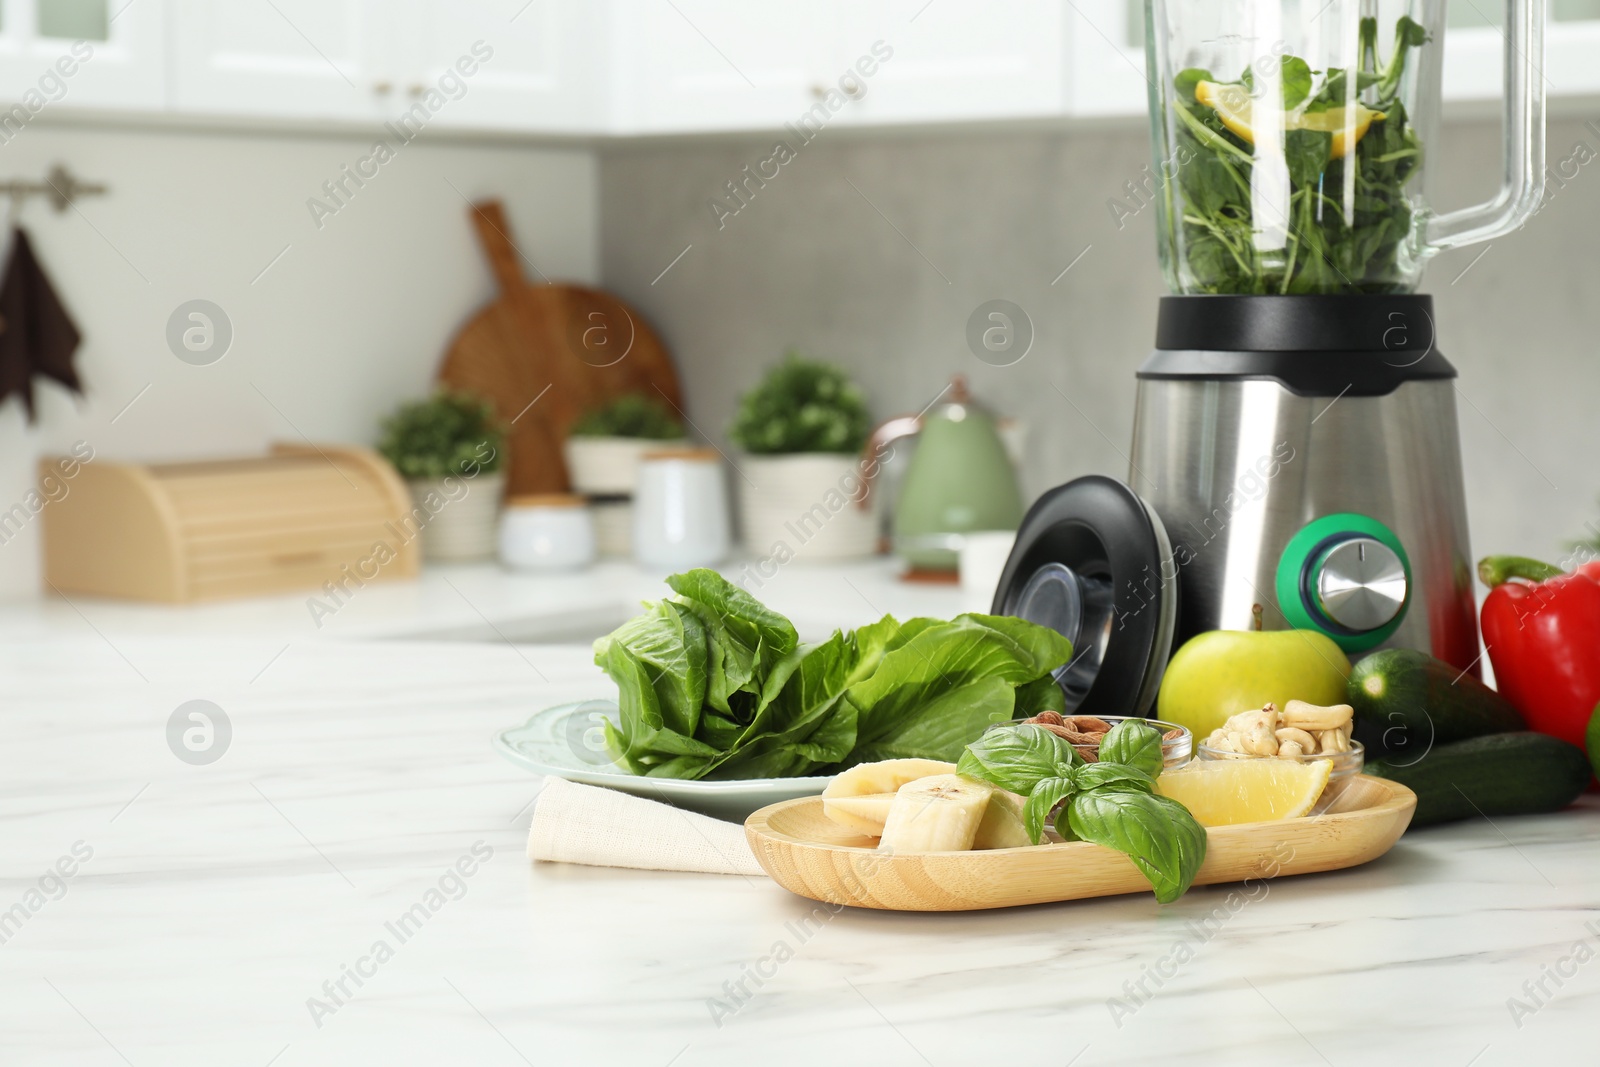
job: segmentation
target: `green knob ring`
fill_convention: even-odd
[[[1403,622],[1411,604],[1410,590],[1412,573],[1408,556],[1398,537],[1381,521],[1357,513],[1335,513],[1313,520],[1292,537],[1281,555],[1276,575],[1275,589],[1279,608],[1292,628],[1319,632],[1332,639],[1347,653],[1364,652],[1388,640]],[[1316,553],[1326,542],[1340,534],[1368,537],[1383,544],[1395,552],[1401,563],[1408,585],[1406,600],[1392,620],[1375,630],[1356,634],[1333,632],[1313,616],[1302,594],[1302,578]]]

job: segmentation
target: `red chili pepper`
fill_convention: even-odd
[[[1479,563],[1479,577],[1491,589],[1482,606],[1482,630],[1499,691],[1521,712],[1532,729],[1584,747],[1587,724],[1600,701],[1600,561],[1587,562],[1571,572],[1523,557],[1489,557]]]

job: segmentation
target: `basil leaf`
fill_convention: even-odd
[[[1141,792],[1096,791],[1076,794],[1069,805],[1069,826],[1081,838],[1126,853],[1151,884],[1159,903],[1172,903],[1189,889],[1206,855],[1207,833],[1182,804],[1170,798]]]
[[[1135,767],[1152,778],[1159,776],[1164,766],[1161,731],[1146,721],[1133,719],[1127,719],[1113,727],[1102,741],[1099,750],[1099,763],[1113,763]]]
[[[968,777],[986,781],[1014,793],[1028,795],[1041,780],[1057,777],[1081,759],[1064,739],[1041,726],[1022,724],[1006,728],[990,730],[968,746],[958,759],[957,772]]]
[[[1031,842],[1039,844],[1043,836],[1044,828],[1055,805],[1075,794],[1078,788],[1071,777],[1057,777],[1040,780],[1028,795],[1023,812],[1023,821]]]
[[[1079,789],[1085,792],[1096,789],[1107,789],[1113,791],[1123,791],[1154,792],[1155,779],[1144,771],[1134,766],[1103,761],[1076,769],[1074,779]]]
[[[1070,804],[1062,807],[1058,812],[1055,819],[1055,830],[1064,842],[1071,842],[1080,840],[1076,832],[1071,829],[1069,817],[1070,813]]]

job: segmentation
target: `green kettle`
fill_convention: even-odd
[[[971,398],[964,376],[957,375],[924,414],[891,419],[876,428],[867,445],[867,455],[881,461],[898,441],[915,435],[919,441],[905,474],[893,514],[893,550],[910,564],[914,572],[955,572],[965,534],[978,531],[1016,530],[1025,511],[1015,471],[992,414]]]

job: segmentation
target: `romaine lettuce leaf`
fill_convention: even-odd
[[[596,661],[619,686],[620,724],[607,728],[608,743],[619,761],[635,774],[685,778],[756,778],[813,774],[873,759],[919,757],[953,760],[991,724],[1064,704],[1050,673],[1071,657],[1071,643],[1053,632],[1019,619],[974,614],[947,621],[920,617],[902,623],[891,616],[812,646],[801,646],[792,623],[713,571],[700,569],[667,579],[676,596],[656,604],[595,645]]]

